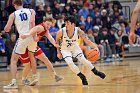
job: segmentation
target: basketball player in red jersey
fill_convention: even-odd
[[[20,36],[23,40],[24,39],[28,37],[33,36],[35,41],[39,41],[43,36],[46,36],[55,47],[59,47],[60,46],[55,44],[55,40],[53,38],[50,34],[48,30],[51,26],[54,21],[54,19],[50,17],[47,17],[45,18],[43,23],[38,25],[34,27],[29,31],[31,32],[27,34],[23,34]],[[39,56],[37,57],[42,60],[49,68],[50,66],[50,69],[54,72],[56,80],[58,81],[62,79],[62,77],[56,75],[56,72],[55,72],[51,63],[45,55],[40,49],[39,47],[38,50],[35,54],[35,56]],[[22,76],[25,77],[26,77],[28,73],[27,71],[29,71],[28,69],[31,69],[29,68],[30,66],[31,65],[27,65],[24,70],[23,72],[26,73]],[[20,58],[23,62],[22,58],[23,58],[27,59],[25,58],[29,55],[26,54],[24,56],[23,54]],[[34,85],[38,82],[37,81],[36,82],[32,82],[28,85]],[[25,63],[28,61],[29,62],[28,58],[27,60],[23,60],[25,61]]]
[[[140,11],[140,0],[138,0],[136,5],[132,13],[131,20],[130,30],[129,39],[130,44],[136,43],[135,42],[136,36],[135,32],[137,20],[138,19],[138,15]]]
[[[28,85],[32,86],[36,85],[38,81],[32,81],[30,82],[27,78],[28,75],[31,67],[30,62],[30,60],[28,54],[28,50],[26,50],[26,53],[20,56],[20,60],[23,64],[24,65],[22,77],[22,81],[23,85]],[[36,57],[40,60],[45,63],[45,64],[51,72],[53,72],[56,82],[57,82],[63,79],[63,77],[59,76],[58,76],[53,67],[53,66],[49,60],[43,52],[39,46],[37,46],[37,50],[34,55]]]

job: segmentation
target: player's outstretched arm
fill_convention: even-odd
[[[14,13],[13,13],[11,14],[10,15],[8,21],[5,27],[4,26],[4,31],[7,32],[9,32],[13,23],[14,19]]]
[[[60,41],[62,38],[62,30],[59,30],[56,35],[56,44],[60,45]],[[60,51],[60,47],[57,47],[57,57],[60,59],[62,59],[62,55]]]
[[[130,33],[129,37],[130,43],[134,43],[135,41],[136,36],[135,33],[136,25],[138,17],[138,15],[140,11],[140,0],[138,0],[138,1],[132,13],[131,20],[130,29]]]
[[[21,38],[23,39],[27,38],[31,36],[33,36],[40,32],[44,31],[44,28],[41,26],[36,26],[32,28],[29,32],[30,33],[20,35]]]
[[[59,47],[58,43],[57,45],[54,39],[50,33],[49,32],[44,35],[49,39],[49,40],[55,47]]]
[[[78,33],[80,36],[84,41],[84,42],[94,49],[94,48],[98,48],[96,44],[91,41],[86,35],[83,30],[82,31],[79,27],[78,32]]]

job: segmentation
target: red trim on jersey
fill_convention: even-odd
[[[44,31],[40,33],[37,33],[37,34],[39,38],[39,40],[49,31],[47,30],[46,30],[45,26],[42,22],[42,24],[39,24],[39,25],[44,27]]]
[[[28,51],[27,48],[25,54],[21,55],[19,59],[20,59],[21,63],[25,64],[23,63],[29,63],[30,61],[29,57],[28,56]],[[34,55],[36,57],[43,53],[43,52],[39,46],[37,46],[37,50]]]

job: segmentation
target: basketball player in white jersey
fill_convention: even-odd
[[[37,73],[36,70],[36,62],[34,57],[34,53],[36,50],[37,44],[38,43],[34,41],[33,37],[29,37],[25,39],[24,40],[20,38],[19,37],[15,45],[11,58],[11,66],[12,80],[9,85],[2,87],[5,88],[18,88],[17,83],[16,85],[16,80],[17,64],[18,60],[20,56],[20,54],[24,54],[26,50],[26,48],[27,48],[29,52],[29,56],[31,61],[32,69],[34,80],[35,82],[38,81],[36,73]],[[4,29],[6,31],[4,32],[9,32],[9,30],[10,30],[13,23],[14,22],[18,31],[19,35],[28,33],[30,31],[30,27],[31,29],[35,24],[35,11],[31,9],[26,9],[22,7],[22,0],[14,0],[13,3],[16,10],[14,13],[10,14],[8,21]]]
[[[129,40],[130,44],[131,44],[135,43],[136,37],[135,31],[136,27],[137,19],[138,21],[138,16],[140,12],[140,0],[138,0],[136,5],[132,13],[131,20],[130,29]]]
[[[78,60],[88,67],[89,68],[90,68],[93,73],[98,76],[102,78],[103,79],[107,76],[103,73],[97,70],[96,69],[84,56],[81,49],[80,48],[78,44],[78,36],[82,37],[83,40],[90,46],[94,49],[97,49],[95,50],[99,51],[96,45],[89,40],[86,36],[85,34],[80,28],[76,27],[75,26],[75,22],[76,22],[74,17],[70,16],[72,17],[67,17],[65,20],[65,27],[58,31],[56,38],[56,43],[59,44],[59,40],[61,41],[62,38],[62,43],[59,45],[62,47],[58,48],[57,49],[57,55],[59,59],[62,59],[62,56],[72,71],[79,76],[82,81],[83,86],[84,85],[88,85],[87,79],[86,79],[85,75],[81,73],[78,67],[73,63],[72,56],[78,58]]]

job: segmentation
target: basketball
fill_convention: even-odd
[[[100,57],[100,52],[96,49],[90,49],[92,50],[88,50],[84,53],[86,54],[86,58],[90,61],[93,62],[97,61]]]

